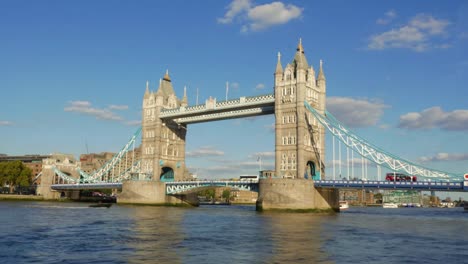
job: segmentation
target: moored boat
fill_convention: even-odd
[[[398,208],[398,205],[394,203],[383,203],[382,207],[385,208]]]
[[[88,206],[91,207],[95,207],[93,208],[103,207],[107,208],[111,207],[112,204],[110,203],[99,203],[97,204],[92,204]]]
[[[339,201],[339,206],[341,212],[341,210],[345,210],[349,209],[349,205],[347,201]]]

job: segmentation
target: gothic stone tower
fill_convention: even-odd
[[[274,75],[275,81],[275,128],[276,132],[275,145],[275,152],[276,176],[284,178],[309,179],[319,179],[324,177],[325,165],[324,166],[325,154],[325,133],[324,129],[311,113],[304,107],[304,101],[306,101],[313,107],[323,114],[325,109],[326,83],[321,61],[319,72],[316,79],[313,67],[308,65],[304,52],[301,39],[300,41],[293,61],[283,69],[280,59],[280,54],[278,54],[278,61]]]
[[[185,158],[185,153],[186,125],[181,125],[169,120],[163,120],[159,118],[161,110],[166,109],[176,108],[187,105],[186,91],[184,89],[184,96],[181,101],[175,95],[168,72],[166,72],[165,76],[160,82],[157,92],[149,92],[148,82],[143,100],[142,113],[142,158],[141,169],[143,173],[147,174],[149,179],[156,181],[180,180],[184,178],[186,173]]]

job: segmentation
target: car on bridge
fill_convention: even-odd
[[[417,181],[417,177],[415,176],[411,176],[401,173],[387,173],[386,176],[385,180],[388,181],[409,181],[413,182]]]

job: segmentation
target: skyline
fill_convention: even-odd
[[[468,78],[468,4],[461,1],[448,2],[424,1],[424,5],[399,1],[386,2],[361,1],[362,9],[349,2],[317,3],[290,1],[281,2],[240,0],[197,3],[157,3],[143,1],[135,5],[125,2],[114,3],[109,1],[70,3],[51,1],[46,4],[28,1],[26,7],[15,1],[0,3],[0,34],[5,41],[0,46],[0,86],[5,100],[0,106],[0,153],[11,155],[60,153],[84,154],[89,146],[89,152],[118,152],[136,130],[141,121],[141,104],[147,80],[151,90],[157,89],[158,81],[168,69],[177,95],[181,97],[186,85],[189,104],[202,103],[211,96],[220,100],[265,94],[273,93],[273,75],[279,51],[283,66],[292,61],[300,37],[309,63],[317,71],[322,59],[327,83],[327,109],[359,135],[385,150],[428,167],[453,172],[468,172],[468,138],[468,108],[466,103]],[[258,171],[260,165],[257,160],[261,155],[263,169],[271,169],[274,164],[274,116],[268,116],[189,125],[187,136],[186,156],[189,169],[204,178],[234,177]],[[327,163],[331,160],[331,152],[327,146]],[[230,84],[226,94],[226,81]],[[328,147],[331,139],[327,134]]]

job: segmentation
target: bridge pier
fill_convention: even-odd
[[[289,210],[326,212],[339,211],[339,191],[335,189],[315,188],[312,180],[300,179],[278,179],[271,178],[267,179],[259,179],[259,196],[256,205],[257,211],[268,210]]]
[[[176,196],[172,196],[166,195],[166,185],[164,182],[147,180],[145,181],[124,181],[122,184],[122,192],[117,195],[117,203],[122,204],[136,204],[159,205],[189,205],[196,206],[198,205],[198,201],[196,193],[190,194],[183,194]]]

